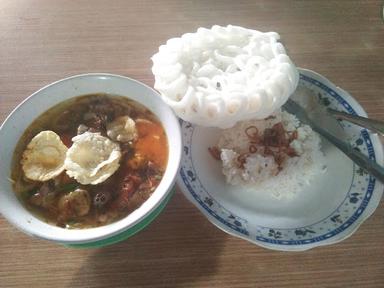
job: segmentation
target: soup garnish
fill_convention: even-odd
[[[168,145],[164,129],[155,115],[141,104],[123,97],[104,94],[93,94],[78,97],[60,103],[39,116],[26,130],[18,142],[13,158],[12,177],[14,190],[25,206],[37,216],[51,224],[66,228],[87,228],[105,225],[123,218],[142,205],[150,196],[162,179],[168,161]]]

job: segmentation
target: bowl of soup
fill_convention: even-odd
[[[23,102],[9,115],[0,128],[1,149],[0,154],[1,169],[0,178],[0,213],[12,224],[27,234],[75,247],[98,247],[118,242],[138,232],[151,222],[161,211],[172,196],[174,183],[179,166],[182,146],[180,128],[178,120],[170,109],[153,89],[135,80],[117,75],[94,73],[70,77],[51,84],[34,93]]]

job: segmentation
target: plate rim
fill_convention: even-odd
[[[344,230],[344,234],[338,233],[326,239],[306,244],[295,244],[287,245],[264,242],[259,240],[255,237],[251,237],[243,234],[222,223],[212,215],[191,195],[182,178],[183,170],[181,166],[177,178],[177,183],[185,197],[194,204],[211,223],[224,232],[262,247],[269,249],[281,251],[303,251],[322,246],[334,244],[342,241],[348,238],[356,232],[362,223],[364,223],[374,212],[380,203],[383,192],[383,184],[376,180],[374,182],[372,192],[372,196],[368,201],[362,212],[355,221]],[[363,108],[348,92],[337,86],[322,75],[314,71],[308,69],[298,68],[300,73],[311,78],[320,78],[320,83],[330,87],[338,92],[339,96],[349,104],[358,115],[367,116],[367,114]],[[382,164],[383,160],[383,147],[377,135],[369,135],[376,159]]]

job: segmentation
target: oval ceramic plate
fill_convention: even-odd
[[[276,199],[266,192],[261,193],[227,184],[221,170],[221,163],[213,159],[208,152],[208,147],[216,145],[220,133],[219,129],[194,126],[186,122],[182,122],[183,156],[177,182],[186,196],[216,226],[228,233],[269,249],[289,251],[302,251],[318,246],[336,243],[350,236],[359,226],[366,219],[372,214],[378,205],[383,191],[383,184],[357,166],[339,150],[322,139],[322,151],[324,152],[327,168],[324,174],[316,176],[305,189],[290,199]],[[311,89],[322,105],[353,114],[367,116],[359,104],[345,91],[337,87],[324,77],[312,71],[300,69],[300,80],[299,84]],[[383,149],[379,138],[366,130],[346,122],[339,122],[352,146],[376,160],[379,164],[383,165]]]

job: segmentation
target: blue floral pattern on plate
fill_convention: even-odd
[[[369,204],[371,205],[367,218],[374,210],[378,203],[370,203],[373,194],[380,194],[374,199],[380,199],[383,189],[375,189],[376,179],[354,164],[351,186],[344,199],[332,213],[312,224],[302,227],[288,228],[290,229],[258,226],[250,231],[247,220],[237,216],[234,212],[227,209],[220,203],[212,197],[202,184],[194,167],[191,155],[190,155],[192,139],[195,127],[187,122],[181,121],[184,145],[184,151],[178,181],[184,193],[212,222],[225,231],[265,247],[280,250],[303,250],[313,247],[330,243],[344,239],[352,233],[364,219],[360,219]],[[357,104],[351,104],[347,101],[346,92],[338,88],[332,88],[322,76],[308,70],[300,70],[300,81],[299,85],[303,85],[317,92],[317,96],[320,103],[338,110],[353,114],[357,114],[354,108]],[[341,125],[348,135],[350,142],[355,148],[364,153],[374,160],[376,159],[375,148],[367,131],[363,128],[357,133],[356,127],[352,127],[349,123],[341,121]],[[349,232],[341,238],[337,235]],[[345,94],[343,98],[340,94]]]

